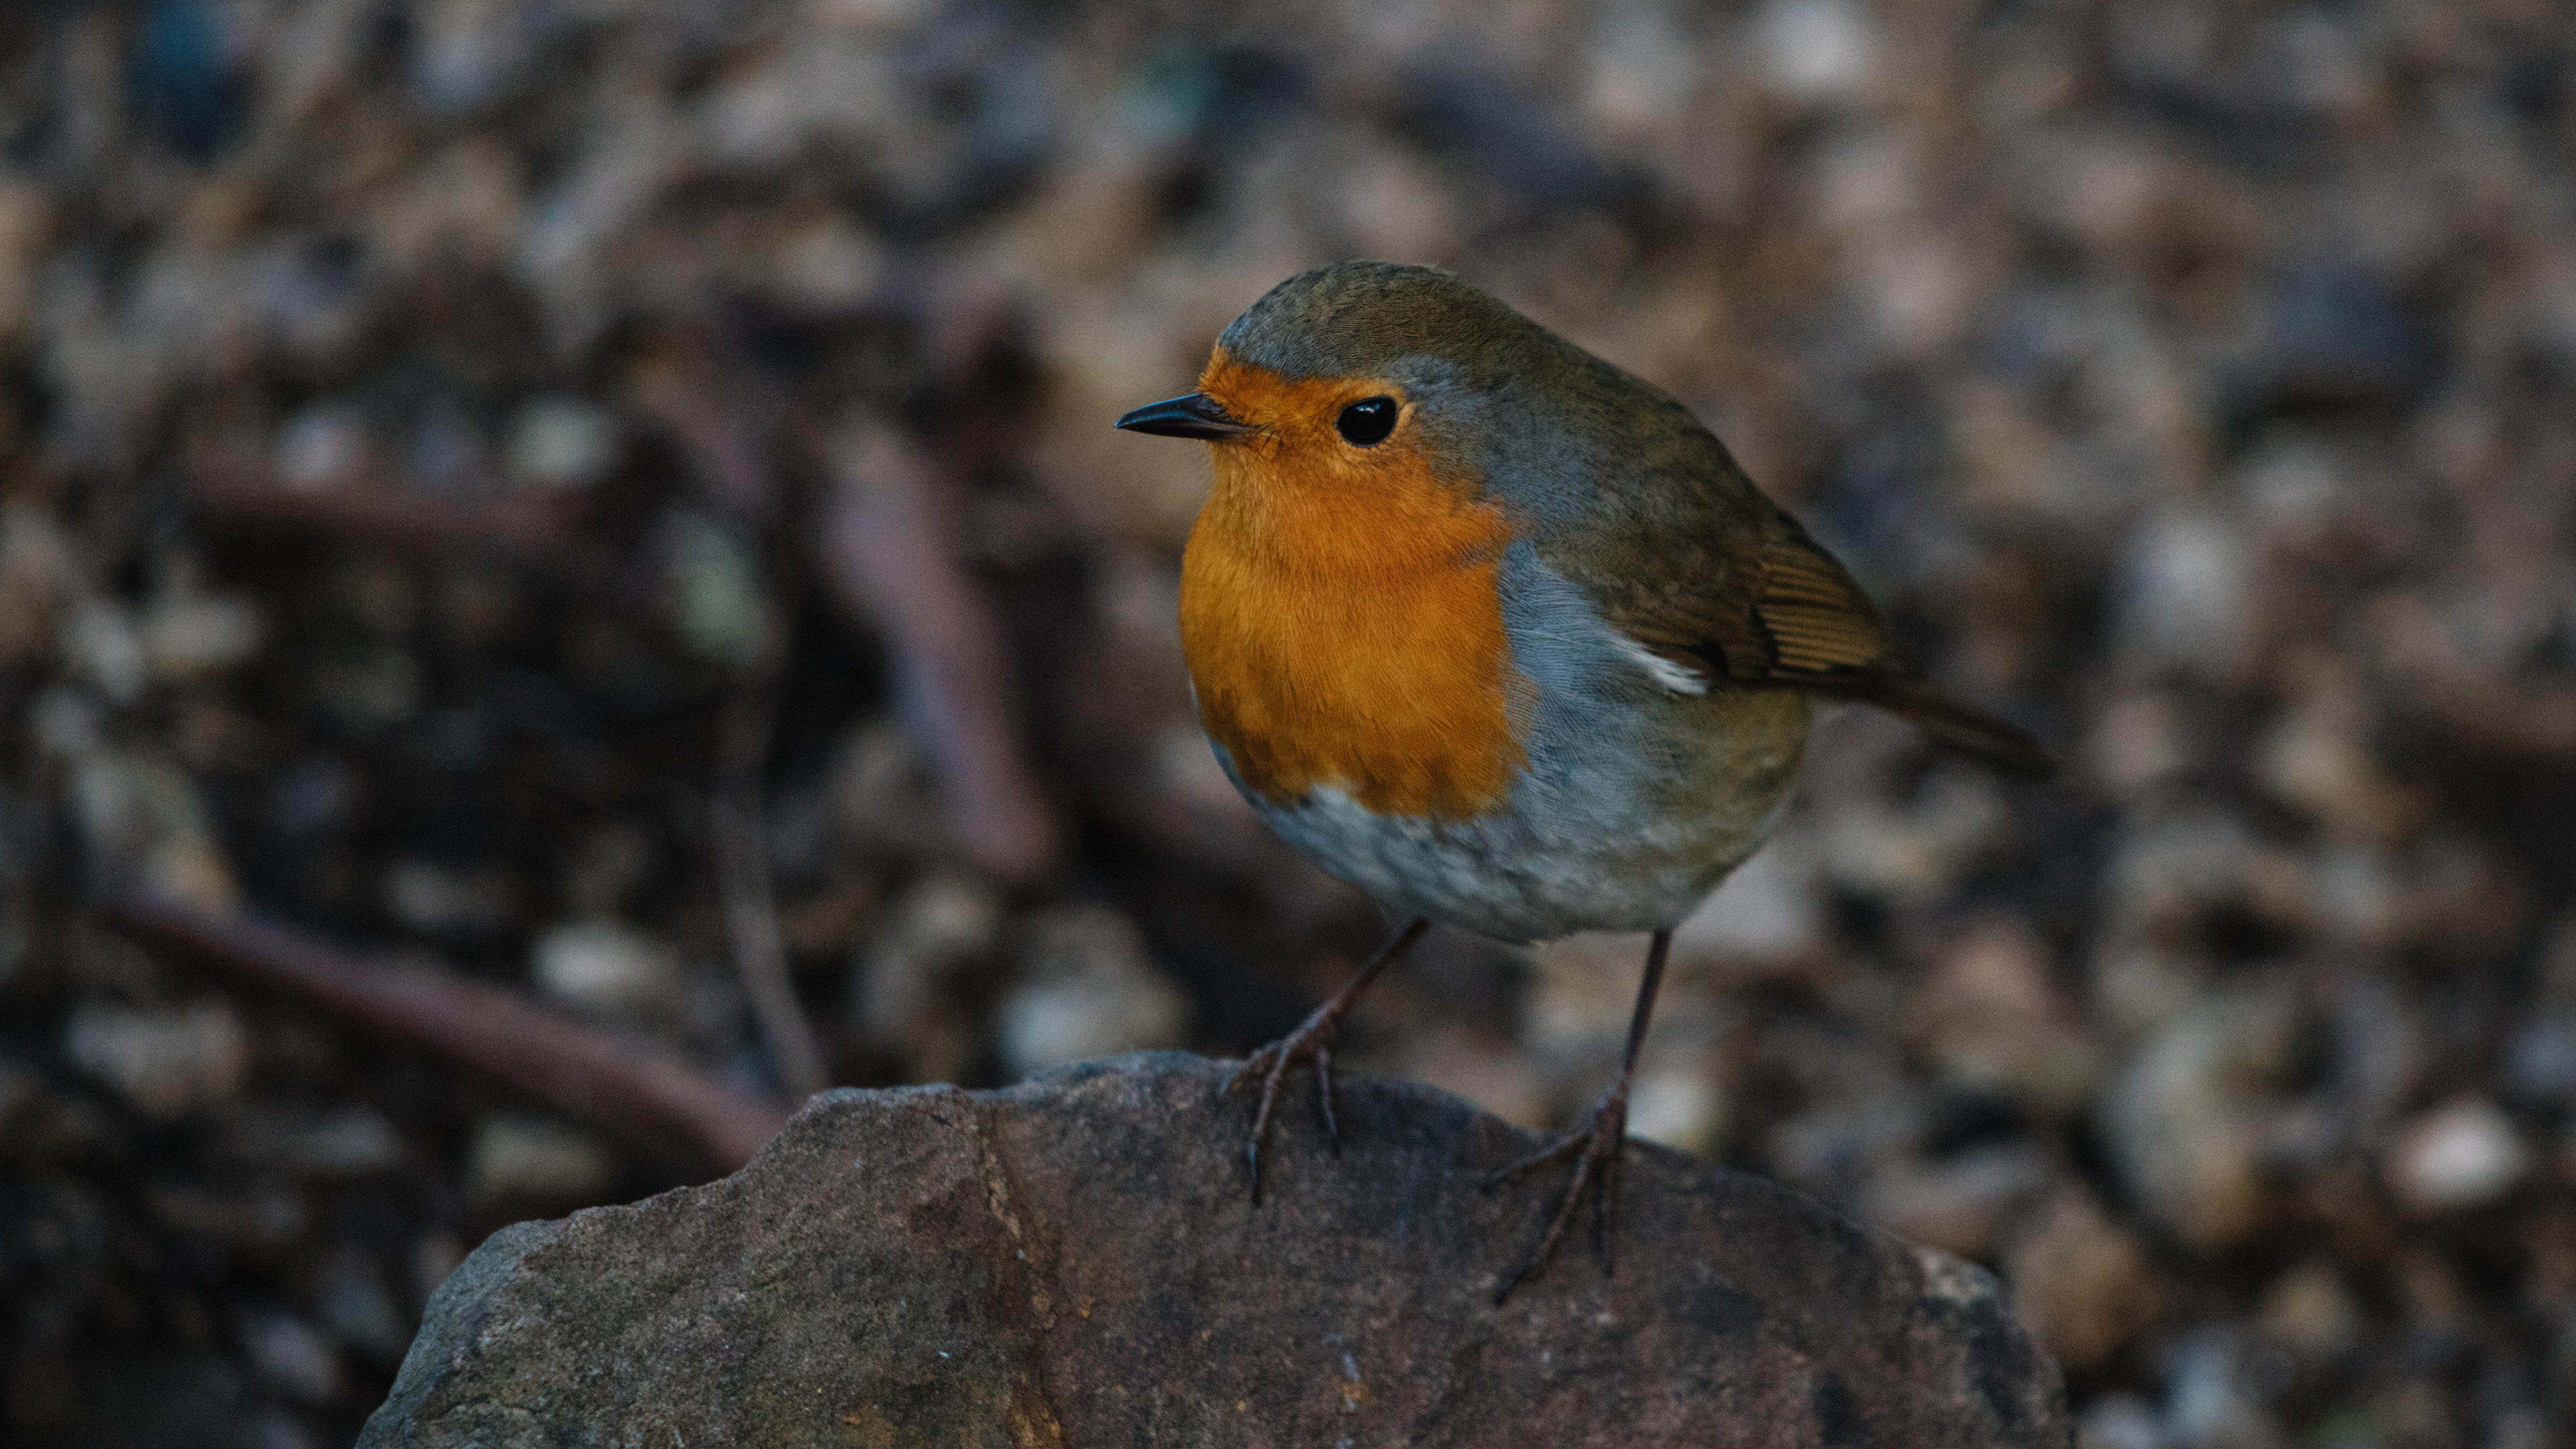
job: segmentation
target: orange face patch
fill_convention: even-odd
[[[1500,509],[1477,498],[1472,484],[1425,456],[1409,406],[1386,441],[1361,449],[1341,440],[1333,423],[1343,406],[1379,394],[1403,400],[1402,389],[1378,380],[1289,380],[1231,359],[1220,349],[1200,379],[1200,389],[1261,433],[1212,445],[1216,483],[1185,551],[1180,606],[1182,635],[1204,728],[1229,751],[1244,782],[1273,803],[1291,804],[1319,785],[1337,786],[1374,812],[1421,817],[1463,819],[1499,805],[1525,758],[1512,723],[1513,701],[1530,687],[1510,664],[1496,582],[1497,558],[1513,535]]]

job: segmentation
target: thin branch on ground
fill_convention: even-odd
[[[799,1101],[830,1086],[815,1037],[794,989],[775,906],[763,816],[763,776],[772,719],[765,687],[747,684],[728,703],[719,722],[713,788],[710,795],[711,832],[732,956],[755,1018],[771,1048],[780,1080]]]
[[[393,1042],[434,1053],[648,1150],[680,1157],[722,1174],[739,1167],[784,1125],[792,1109],[690,1065],[651,1042],[570,1019],[518,993],[429,966],[393,965],[352,957],[294,929],[241,914],[220,916],[135,888],[110,888],[99,902],[108,921],[144,945],[304,1006],[320,1010]]]
[[[354,481],[316,490],[299,490],[257,472],[203,471],[190,475],[187,493],[194,507],[215,525],[278,532],[302,532],[359,540],[412,552],[488,551],[587,589],[602,587],[611,572],[610,560],[580,531],[584,514],[595,505],[589,497],[537,500],[509,496],[498,487],[475,489],[470,501],[425,496],[380,482]]]
[[[874,626],[892,648],[899,696],[914,734],[930,754],[958,845],[974,860],[1006,878],[1026,881],[1044,875],[1058,855],[1059,831],[1021,743],[1021,723],[998,623],[959,560],[919,455],[890,430],[852,429],[828,439],[820,450],[826,476],[814,542],[826,585],[845,608]]]

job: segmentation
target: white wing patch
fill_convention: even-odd
[[[1705,674],[1654,652],[1614,627],[1608,631],[1622,653],[1641,668],[1660,685],[1675,693],[1693,696],[1705,695],[1709,687],[1709,679]]]

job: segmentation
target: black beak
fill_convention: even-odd
[[[1116,421],[1115,428],[1158,435],[1221,441],[1236,438],[1257,431],[1253,426],[1232,419],[1206,394],[1194,393],[1150,404],[1128,412]]]

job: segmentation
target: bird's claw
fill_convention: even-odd
[[[1252,1129],[1246,1147],[1251,1199],[1257,1205],[1261,1197],[1261,1157],[1275,1126],[1278,1097],[1285,1077],[1299,1060],[1311,1060],[1317,1068],[1319,1111],[1333,1152],[1338,1155],[1339,1141],[1332,1070],[1332,1046],[1339,1024],[1321,1009],[1289,1035],[1255,1050],[1226,1078],[1220,1095],[1231,1096],[1246,1081],[1258,1075],[1261,1088]]]
[[[1499,1285],[1494,1302],[1499,1307],[1518,1286],[1543,1268],[1561,1242],[1590,1188],[1594,1245],[1606,1278],[1616,1273],[1611,1230],[1620,1192],[1628,1106],[1623,1092],[1615,1089],[1594,1104],[1582,1125],[1553,1143],[1489,1175],[1481,1186],[1487,1191],[1530,1170],[1573,1158],[1574,1171],[1540,1242]]]

